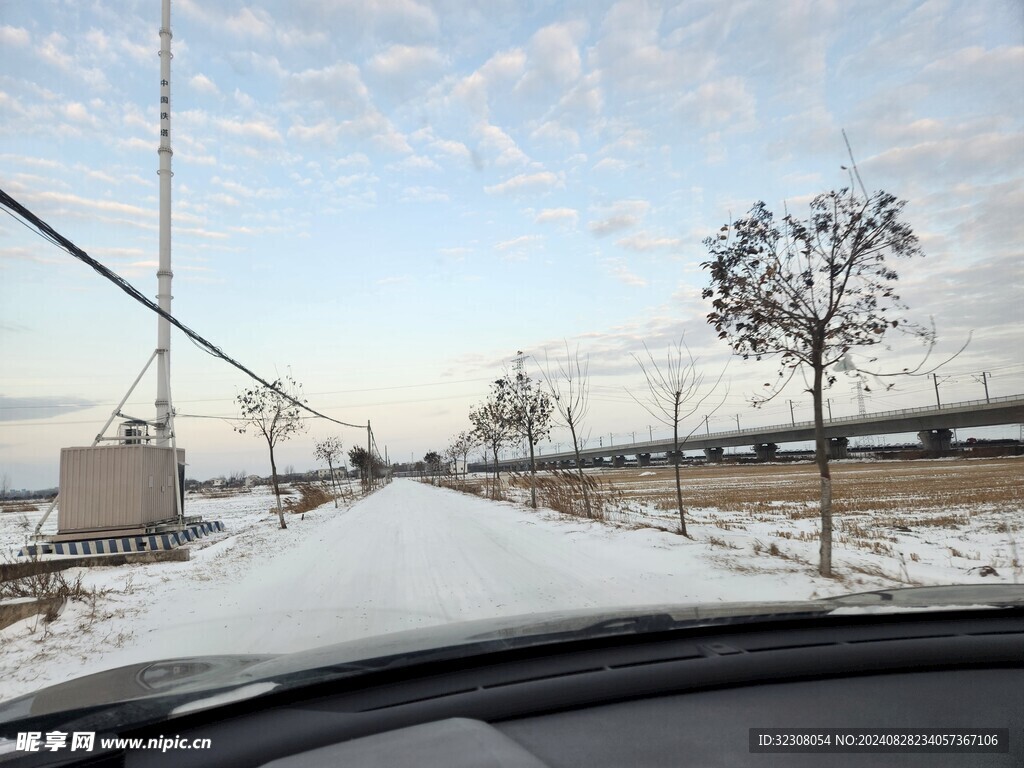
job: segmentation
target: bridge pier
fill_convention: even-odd
[[[683,456],[683,451],[670,451],[666,453],[666,459],[668,464],[673,466],[681,463]]]
[[[604,465],[605,459],[606,458],[598,456],[593,458],[593,467],[600,467]]]
[[[642,453],[637,455],[638,465],[642,467],[650,466],[651,462],[651,453]]]
[[[613,466],[616,468],[620,468],[625,466],[626,462],[626,457],[623,455],[618,455],[613,458]]]
[[[724,452],[724,448],[717,447],[715,448],[705,448],[704,452],[708,463],[722,463]]]
[[[761,443],[753,446],[756,457],[759,461],[770,462],[775,460],[778,447],[775,443]]]
[[[849,458],[848,447],[849,440],[844,437],[831,438],[826,441],[826,451],[830,459],[845,459]]]
[[[941,452],[950,450],[952,441],[952,431],[949,429],[935,429],[931,430],[923,430],[918,432],[918,436],[921,441],[923,448],[928,451]]]

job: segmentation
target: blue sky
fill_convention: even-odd
[[[315,407],[347,422],[372,420],[379,444],[400,460],[443,446],[516,351],[554,354],[568,342],[590,356],[594,387],[589,428],[624,443],[653,421],[624,391],[641,383],[632,356],[646,344],[660,351],[684,332],[710,375],[730,357],[704,321],[702,238],[759,200],[796,211],[816,193],[845,184],[845,127],[867,185],[902,197],[927,258],[901,267],[901,290],[915,320],[936,319],[943,353],[951,353],[973,332],[972,343],[942,374],[944,401],[981,397],[977,373],[991,370],[993,395],[1024,392],[1024,326],[1021,307],[1024,188],[1024,12],[1018,2],[511,2],[324,1],[258,2],[175,0],[173,7],[174,314],[229,353],[269,378],[290,369]],[[0,186],[147,294],[156,293],[159,2],[41,1],[0,4]],[[15,488],[55,485],[60,446],[87,444],[148,357],[156,341],[156,318],[73,259],[2,216],[0,227],[0,467]],[[173,394],[180,413],[229,417],[245,378],[174,333]],[[221,420],[180,418],[178,431],[195,477],[267,469],[262,446]],[[790,397],[809,419],[809,399],[798,384],[757,412],[746,402],[775,367],[732,361],[718,427],[788,422]],[[931,380],[910,379],[868,401],[872,411],[934,402]],[[306,436],[282,448],[283,464],[312,467],[311,441],[336,430],[313,422]],[[917,349],[897,336],[882,361],[895,370],[916,359]],[[856,412],[852,386],[842,381],[831,394],[836,415]],[[155,385],[147,381],[125,411],[150,416]],[[362,439],[356,430],[339,430],[347,445]]]

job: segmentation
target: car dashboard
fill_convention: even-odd
[[[120,736],[209,738],[210,750],[114,750],[83,760],[32,755],[34,764],[137,768],[166,765],[313,768],[321,766],[504,766],[510,768],[645,766],[733,767],[738,766],[1024,766],[1024,611],[1013,609],[832,616],[596,638],[530,647],[376,672],[267,695],[132,730]]]

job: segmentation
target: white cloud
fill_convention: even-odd
[[[564,144],[574,148],[579,146],[580,142],[580,137],[577,131],[571,128],[566,127],[557,121],[551,120],[542,123],[531,132],[530,138],[536,141],[541,140],[545,140],[557,144]]]
[[[574,227],[578,224],[579,214],[576,209],[564,207],[558,208],[550,208],[541,210],[534,219],[535,223],[566,222]]]
[[[588,227],[593,234],[600,237],[633,227],[640,223],[650,208],[650,203],[643,200],[634,199],[619,201],[601,210],[603,217],[590,222]]]
[[[392,80],[421,80],[431,76],[441,70],[445,64],[445,59],[436,47],[421,45],[394,45],[374,55],[366,64],[368,70],[380,77]]]
[[[451,247],[438,249],[438,253],[446,257],[456,261],[463,261],[467,255],[473,253],[473,249],[468,247]]]
[[[105,74],[101,69],[88,66],[84,63],[77,60],[65,51],[68,42],[67,38],[55,32],[46,36],[36,49],[36,53],[39,57],[53,66],[80,78],[92,88],[96,90],[104,90],[109,88],[109,83]]]
[[[198,92],[213,95],[217,95],[219,90],[214,82],[204,74],[200,73],[192,77],[189,81],[189,86]]]
[[[563,186],[564,182],[559,176],[549,171],[530,174],[520,174],[498,184],[484,187],[485,193],[493,195],[516,194],[547,191],[555,187]]]
[[[586,24],[582,22],[569,22],[552,24],[537,31],[530,39],[527,69],[515,87],[515,91],[529,95],[554,89],[563,89],[577,80],[582,75],[582,63],[579,51],[579,42],[587,32]]]
[[[236,88],[233,95],[234,100],[242,109],[251,110],[255,108],[256,104],[255,99],[248,94]]]
[[[482,155],[492,158],[495,165],[499,166],[520,165],[528,164],[530,159],[510,136],[498,126],[483,122],[476,127],[475,133],[480,137],[479,150]]]
[[[224,26],[235,35],[262,38],[266,38],[270,36],[274,27],[274,21],[268,12],[261,9],[255,9],[243,6],[238,13],[227,18],[224,22]]]
[[[389,170],[406,171],[420,171],[424,170],[435,171],[440,171],[441,167],[435,162],[427,157],[419,155],[409,155],[401,160],[387,166]]]
[[[7,47],[20,47],[29,45],[30,41],[30,36],[28,31],[23,28],[6,25],[0,25],[0,45]]]
[[[45,37],[37,49],[37,54],[43,59],[54,66],[66,71],[70,71],[74,65],[73,58],[63,51],[68,39],[58,33],[54,32]]]
[[[649,284],[646,279],[632,272],[621,259],[609,259],[604,261],[605,268],[610,275],[617,280],[625,285],[637,287],[645,287]]]
[[[250,187],[230,179],[226,179],[219,176],[214,176],[210,179],[210,183],[219,187],[234,196],[249,199],[278,199],[284,196],[283,190],[271,187]]]
[[[756,105],[755,100],[744,79],[736,76],[703,83],[694,90],[684,95],[680,102],[681,115],[685,121],[693,123],[705,128],[713,128],[728,130],[749,130],[756,127]]]
[[[520,250],[526,247],[542,241],[543,237],[540,235],[523,235],[508,240],[499,242],[494,245],[494,249],[498,251],[503,251]]]
[[[121,50],[125,52],[130,58],[139,63],[150,62],[155,59],[155,54],[152,46],[141,43],[137,43],[127,38],[118,38],[117,43]]]
[[[371,165],[369,158],[364,153],[356,152],[340,157],[331,157],[331,166],[336,169],[342,167],[348,167],[352,166],[367,167]]]
[[[652,237],[645,232],[641,232],[630,236],[619,239],[615,244],[620,247],[637,252],[647,252],[661,250],[675,250],[683,246],[683,242],[680,238],[658,237]]]
[[[376,284],[380,286],[404,284],[412,282],[412,277],[408,275],[397,275],[381,278],[376,280]]]
[[[628,168],[630,164],[622,159],[610,157],[604,157],[592,166],[592,170],[597,171],[620,171]]]
[[[489,111],[489,100],[492,91],[500,85],[505,85],[520,76],[525,66],[526,56],[522,49],[515,48],[495,54],[477,70],[456,83],[451,92],[452,98],[463,104],[472,112],[480,116],[486,116]]]
[[[306,69],[289,77],[288,97],[297,105],[316,104],[329,106],[333,112],[340,111],[344,115],[364,111],[370,104],[369,90],[363,82],[358,67],[348,62],[340,61],[319,69]]]
[[[399,198],[400,202],[449,202],[449,195],[444,191],[431,186],[411,186],[404,188]]]
[[[232,135],[246,138],[250,138],[277,143],[281,143],[283,139],[276,127],[263,120],[236,120],[224,118],[217,118],[213,121],[215,126]]]

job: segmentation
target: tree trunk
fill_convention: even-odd
[[[681,490],[680,467],[680,462],[681,458],[679,449],[678,432],[678,401],[676,404],[676,419],[674,423],[673,444],[676,492],[680,523],[680,534],[688,538],[686,526],[685,515]]]
[[[575,425],[571,419],[566,419],[570,430],[573,444],[577,470],[583,496],[585,514],[588,519],[592,519],[593,515],[582,465],[582,460],[580,456],[579,443],[576,436]]]
[[[531,483],[531,505],[533,509],[537,509],[536,484],[536,464],[534,451],[535,449],[532,432],[528,432],[528,438],[530,449]]]
[[[820,510],[821,528],[819,555],[819,574],[826,577],[832,577],[832,516],[831,512],[832,488],[824,426],[822,385],[824,372],[820,353],[816,353],[812,358],[812,365],[814,370],[813,389],[812,393],[813,399],[816,462],[819,470],[821,490]]]
[[[329,470],[331,481],[332,488],[334,492],[334,504],[335,508],[338,508],[338,490],[334,475],[332,462],[330,458],[328,458],[329,466]]]
[[[276,498],[278,515],[281,529],[286,529],[287,525],[285,519],[281,502],[279,485],[274,454],[273,445],[268,441],[272,471],[272,480]]]
[[[500,469],[498,463],[498,449],[495,445],[493,450],[494,454],[494,476],[493,474],[494,483],[492,490],[492,499],[498,500],[500,492]]]

